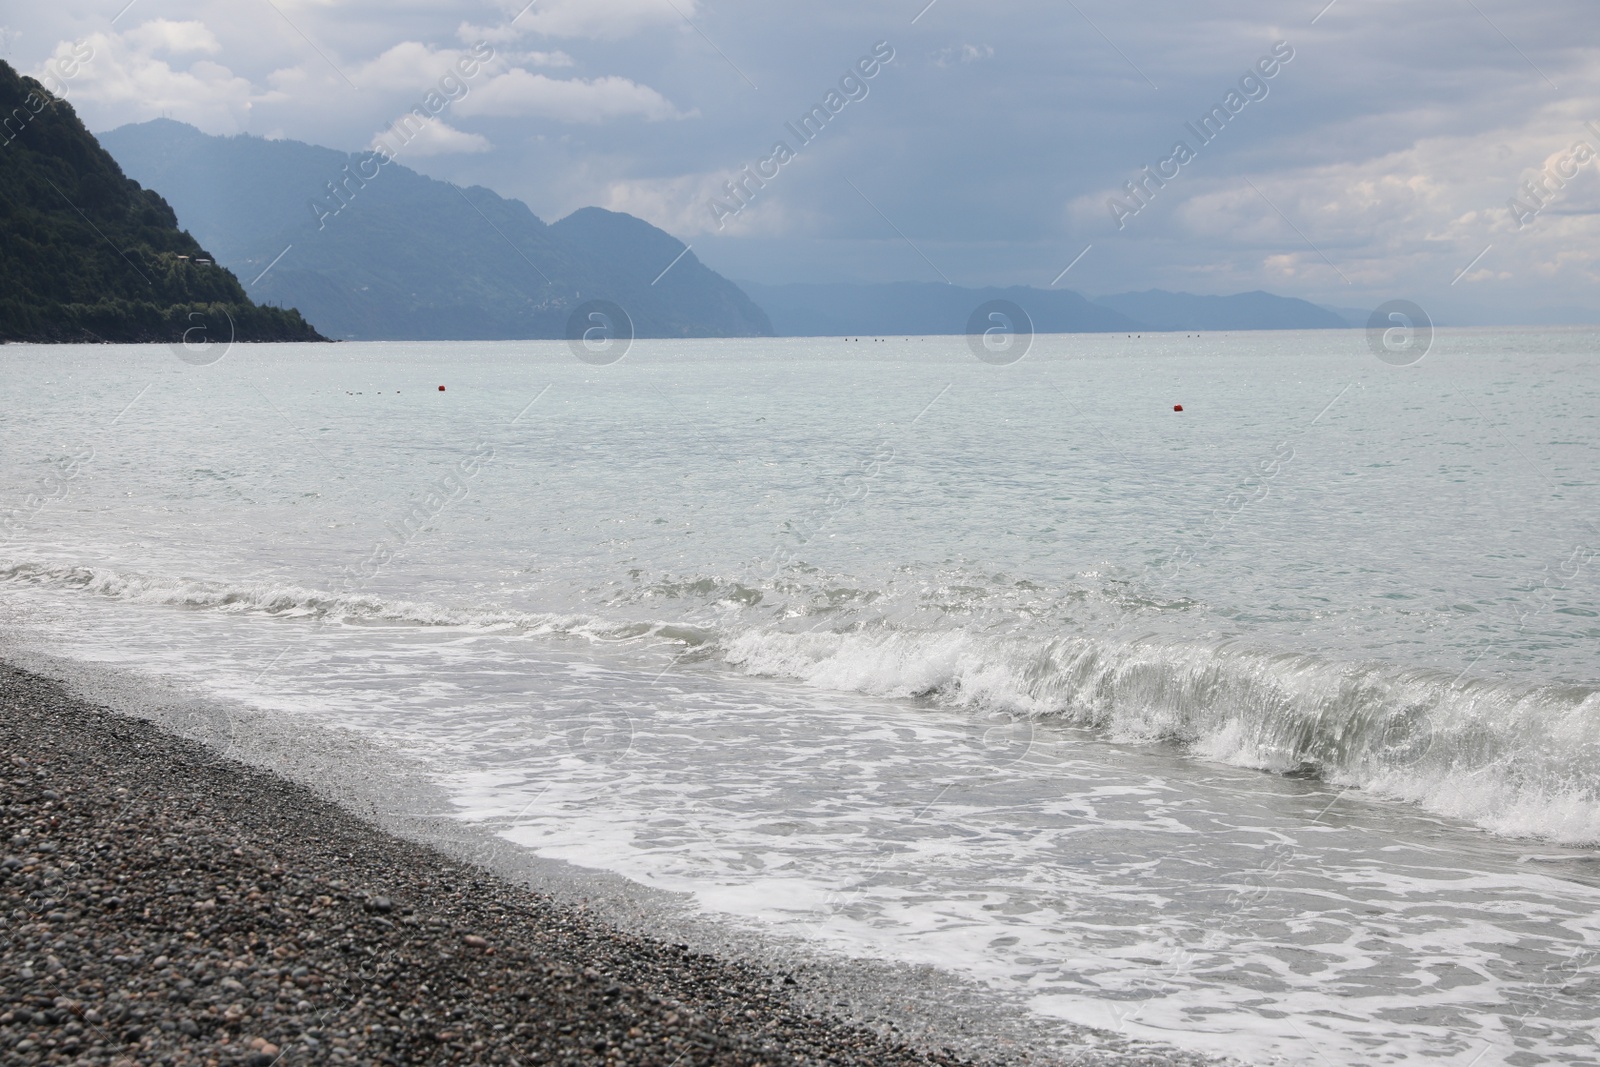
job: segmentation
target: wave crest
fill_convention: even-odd
[[[954,705],[1066,722],[1123,742],[1172,741],[1205,758],[1281,773],[1305,774],[1400,799],[1507,834],[1545,837],[1569,843],[1600,843],[1600,689],[1588,686],[1527,686],[1379,662],[1349,663],[1308,654],[1261,651],[1237,642],[1185,642],[1146,638],[1119,642],[1070,635],[1043,640],[1014,635],[993,639],[958,629],[935,633],[885,629],[851,633],[752,631],[732,637],[724,648],[727,661],[752,674],[788,677],[816,686],[893,697],[923,697]]]

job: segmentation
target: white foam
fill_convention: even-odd
[[[929,633],[888,629],[798,634],[767,628],[737,634],[725,643],[726,660],[751,674],[793,678],[813,686],[893,697],[930,695],[950,704],[1095,727],[1119,742],[1171,740],[1217,762],[1281,772],[1310,769],[1332,781],[1415,803],[1503,834],[1540,837],[1569,844],[1600,844],[1600,693],[1590,687],[1505,684],[1380,663],[1345,663],[1303,654],[1271,653],[1236,644],[1145,639],[1116,642],[1070,637],[985,637],[962,630]]]
[[[1120,641],[1017,633],[987,637],[964,629],[920,630],[885,627],[798,633],[751,624],[737,612],[722,618],[723,631],[676,622],[512,611],[491,604],[456,606],[272,583],[237,583],[125,573],[114,569],[38,560],[0,562],[0,580],[70,589],[144,605],[306,619],[335,624],[397,624],[533,637],[561,635],[601,642],[646,638],[709,646],[745,673],[798,680],[817,688],[895,698],[931,697],[957,708],[1088,726],[1119,742],[1175,741],[1209,760],[1278,772],[1313,770],[1327,779],[1475,823],[1498,834],[1542,838],[1565,844],[1600,844],[1600,690],[1576,686],[1540,686],[1447,676],[1440,672],[1373,662],[1342,662],[1304,654],[1267,652],[1237,643],[1146,638]]]

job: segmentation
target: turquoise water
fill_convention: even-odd
[[[460,817],[536,853],[685,894],[704,912],[831,953],[937,965],[1036,1015],[1210,1051],[1297,1062],[1315,1052],[1338,1062],[1593,1062],[1592,987],[1600,960],[1600,663],[1594,520],[1600,332],[1441,332],[1425,361],[1403,368],[1378,361],[1359,332],[1037,338],[1027,358],[1006,367],[978,362],[961,339],[639,342],[621,363],[594,367],[552,343],[237,346],[212,366],[189,366],[163,348],[6,346],[0,438],[0,591],[13,646],[183,684],[278,719],[379,737],[448,789]]]

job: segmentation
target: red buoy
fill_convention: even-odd
[[[438,385],[438,391],[442,391],[440,392],[446,391],[446,387],[444,385],[440,385],[439,387]]]
[[[1184,409],[1181,404],[1177,404],[1172,408],[1176,412],[1182,412]]]

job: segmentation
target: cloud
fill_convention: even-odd
[[[456,62],[468,54],[463,49],[437,48],[418,41],[405,41],[391,47],[378,56],[353,70],[352,79],[364,90],[382,90],[414,95],[429,88],[438,77],[451,72]]]
[[[479,87],[454,107],[461,115],[508,116],[536,116],[572,123],[595,123],[615,118],[637,117],[652,121],[688,118],[654,89],[618,76],[607,76],[594,79],[554,79],[542,74],[534,74],[519,68],[507,72]]]
[[[122,35],[123,39],[147,52],[164,51],[175,54],[194,52],[214,54],[220,51],[222,46],[215,34],[199,21],[176,22],[159,18],[142,24]]]
[[[571,68],[577,63],[570,54],[561,50],[516,50],[503,47],[507,42],[517,39],[519,33],[499,34],[463,23],[460,29],[462,39],[473,44],[483,42],[503,46],[495,48],[496,59],[511,65],[557,68]]]
[[[511,0],[516,6],[509,10],[507,23],[486,27],[462,23],[457,33],[465,40],[508,41],[523,33],[536,33],[552,37],[618,39],[661,25],[684,25],[684,19],[700,14],[697,0],[542,0],[517,18],[518,0]]]
[[[493,147],[490,141],[481,135],[456,129],[438,119],[429,122],[418,130],[397,154],[409,157],[426,157],[450,154],[464,154],[488,152]],[[376,149],[382,147],[384,151],[394,151],[383,138],[394,127],[390,126],[373,137],[370,147]]]
[[[932,53],[930,57],[936,67],[946,68],[955,64],[969,64],[993,58],[995,51],[992,45],[984,45],[962,44],[959,48],[948,47]]]
[[[557,50],[548,52],[542,51],[533,51],[507,54],[508,60],[526,65],[556,68],[568,68],[575,65],[574,59],[564,51]]]
[[[518,26],[508,23],[486,26],[478,25],[464,21],[457,26],[456,37],[464,43],[472,43],[482,41],[495,45],[505,44],[520,39],[525,31]]]
[[[169,23],[148,32],[148,23],[124,35],[96,33],[83,40],[93,56],[79,65],[76,75],[65,82],[67,99],[76,107],[83,103],[94,105],[100,122],[139,121],[166,115],[213,132],[233,132],[241,127],[241,116],[249,109],[254,93],[251,83],[224,66],[209,60],[199,60],[182,69],[150,54],[154,49],[171,50],[174,39],[189,48],[203,48],[206,36],[191,29],[199,24]],[[64,62],[73,56],[74,44],[63,42],[56,47],[51,61]],[[43,63],[35,71],[42,78],[47,70]],[[175,34],[167,28],[181,27]]]
[[[1565,101],[1514,123],[1465,134],[1423,138],[1405,148],[1364,158],[1205,177],[1185,174],[1154,193],[1149,210],[1126,220],[1126,229],[1105,240],[1173,239],[1214,251],[1223,271],[1237,268],[1269,286],[1311,285],[1336,300],[1341,290],[1442,289],[1465,295],[1478,283],[1559,274],[1592,284],[1600,275],[1600,160],[1591,161],[1544,202],[1547,206],[1521,225],[1507,201],[1520,195],[1520,182],[1556,168],[1580,140],[1600,149],[1600,134],[1580,124],[1582,110]],[[1075,198],[1068,214],[1084,232],[1112,230],[1106,199],[1115,188]],[[1502,161],[1526,160],[1520,170]]]
[[[680,237],[708,233],[737,237],[774,236],[791,233],[808,221],[796,214],[793,205],[776,195],[763,195],[742,212],[723,218],[721,227],[709,204],[714,199],[727,200],[723,185],[730,178],[727,172],[698,173],[673,177],[619,180],[608,183],[600,205],[610,210],[631,214]]]

